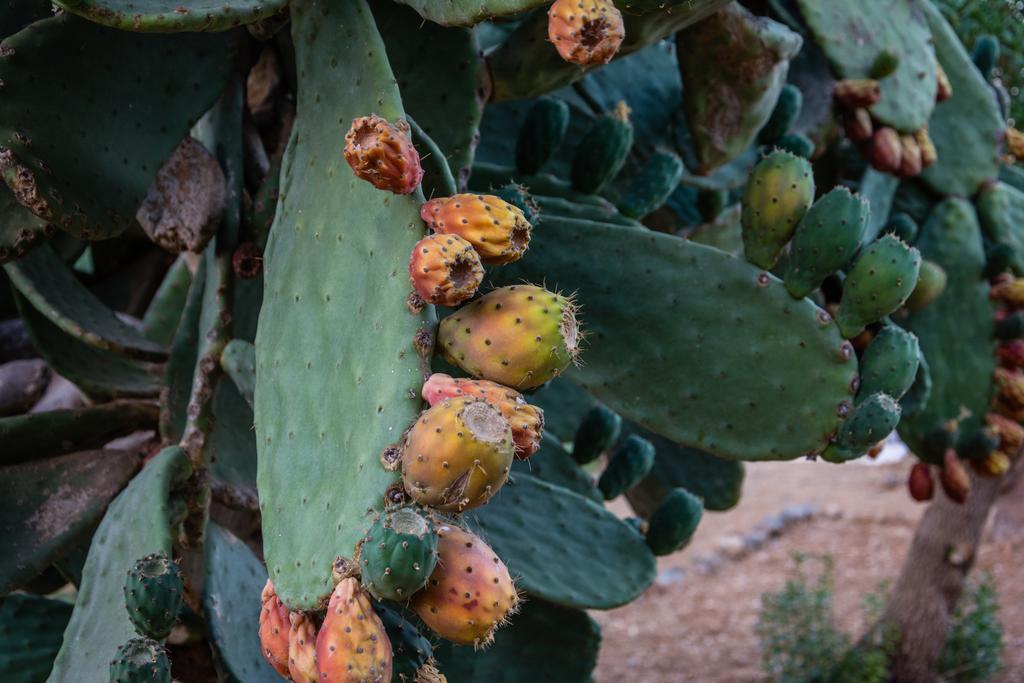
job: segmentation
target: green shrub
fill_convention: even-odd
[[[998,595],[990,575],[984,574],[979,581],[963,598],[956,611],[939,659],[939,669],[945,679],[953,683],[981,683],[992,679],[1000,669],[1003,646],[1002,640],[1003,630],[998,618]]]

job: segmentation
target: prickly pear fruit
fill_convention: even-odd
[[[523,174],[533,174],[540,170],[551,158],[563,141],[568,128],[570,116],[568,104],[563,100],[551,97],[540,97],[528,111],[520,127],[516,143],[516,169]]]
[[[610,0],[556,0],[550,7],[548,13],[548,36],[563,60],[583,66],[608,63],[617,53],[625,36],[622,14]]]
[[[603,405],[599,404],[590,409],[583,417],[579,424],[575,433],[572,455],[579,464],[584,465],[596,459],[616,442],[619,436],[622,421],[619,415]]]
[[[893,74],[898,69],[900,62],[899,54],[889,50],[883,50],[878,53],[869,72],[870,78],[877,79],[883,79]]]
[[[283,604],[278,597],[271,581],[268,579],[262,592],[262,604],[259,623],[259,633],[263,655],[269,664],[275,668],[280,675],[287,678],[289,674],[289,636],[291,627],[288,609]]]
[[[437,559],[437,537],[432,524],[415,510],[414,506],[404,506],[382,512],[367,532],[361,545],[360,556],[362,585],[376,598],[404,601],[423,586],[433,570]]]
[[[979,459],[970,460],[971,468],[978,474],[982,476],[993,477],[997,477],[1005,475],[1009,470],[1012,464],[1011,459],[1003,452],[997,450],[991,452],[984,457]]]
[[[971,56],[972,60],[985,79],[989,78],[999,59],[1000,47],[999,40],[994,36],[985,34],[977,37],[972,47],[972,51]]]
[[[871,395],[861,401],[841,426],[836,439],[837,446],[852,451],[862,453],[887,436],[899,422],[901,411],[900,407],[891,396],[879,392]]]
[[[841,117],[845,135],[853,142],[863,142],[869,140],[873,137],[874,127],[870,114],[867,109],[861,108],[857,108],[845,113]]]
[[[294,612],[289,615],[290,621],[288,659],[290,678],[295,683],[317,683],[319,676],[316,661],[316,648],[317,630],[314,623],[310,617],[300,612]]]
[[[638,484],[650,472],[655,460],[655,448],[651,442],[636,435],[629,435],[615,450],[610,457],[608,464],[598,480],[598,487],[606,500],[612,500]]]
[[[998,283],[991,288],[990,293],[991,298],[1012,307],[1020,307],[1024,306],[1024,278],[1008,278]]]
[[[176,620],[181,603],[184,586],[178,566],[165,553],[157,553],[140,558],[127,573],[127,578],[123,588],[126,606],[130,619],[140,635],[160,641],[166,638]]]
[[[932,499],[934,495],[934,483],[931,471],[930,464],[923,462],[917,462],[911,469],[908,480],[908,489],[911,496],[915,501],[924,502]]]
[[[514,447],[510,426],[498,411],[484,400],[469,397],[444,400],[421,413],[406,435],[402,450],[402,469],[405,489],[416,502],[445,511],[459,512],[482,505],[505,484],[513,456]]]
[[[915,381],[919,365],[920,351],[918,338],[912,333],[893,325],[888,325],[877,334],[862,356],[860,367],[860,383],[857,397],[859,401],[879,392],[886,394],[898,402]]]
[[[970,492],[971,484],[969,475],[953,449],[945,451],[940,477],[940,482],[947,497],[952,501],[961,504],[965,502]]]
[[[316,640],[316,658],[320,681],[324,683],[390,683],[392,675],[392,649],[381,620],[373,609],[369,596],[360,586],[356,578],[343,578],[334,589],[329,602],[326,615]]]
[[[636,175],[632,178],[618,206],[620,214],[632,218],[639,219],[661,207],[678,185],[684,169],[683,164],[677,155],[669,152],[657,152],[651,156]]]
[[[855,254],[860,245],[870,217],[869,203],[843,187],[837,187],[818,199],[802,218],[794,234],[784,276],[785,287],[794,298],[802,298],[820,286],[825,277],[844,266]]]
[[[524,186],[516,183],[509,183],[494,191],[498,197],[518,208],[522,211],[527,221],[532,225],[536,223],[540,216],[539,206]]]
[[[110,683],[171,683],[170,666],[165,650],[160,644],[150,638],[135,638],[119,647],[114,659],[110,662],[109,673]]]
[[[629,154],[633,141],[633,128],[629,118],[630,110],[624,101],[619,101],[614,110],[598,118],[582,138],[575,151],[570,173],[571,185],[574,190],[585,193],[597,193],[619,173]]]
[[[997,349],[997,358],[1000,366],[1010,369],[1024,369],[1024,340],[1018,339],[1014,339],[1000,343]]]
[[[911,294],[917,282],[921,259],[920,252],[891,235],[884,235],[863,250],[850,270],[844,283],[842,298],[836,316],[836,321],[843,336],[849,340],[861,333],[866,325],[881,319],[901,306]]]
[[[807,160],[784,151],[775,151],[763,158],[753,169],[743,195],[741,216],[744,253],[747,261],[766,270],[773,268],[781,251],[790,238],[810,206],[814,195],[814,183],[812,170]]]
[[[1024,410],[1024,373],[1018,371],[1000,367],[995,369],[994,378],[999,404],[1014,413]]]
[[[933,261],[922,260],[917,282],[911,294],[905,303],[906,308],[910,310],[919,310],[927,306],[937,299],[945,289],[947,281],[947,275],[944,269]]]
[[[408,268],[409,275],[416,299],[413,303],[414,308],[421,308],[424,303],[453,307],[473,297],[483,279],[484,273],[479,256],[471,244],[457,235],[441,235],[435,234],[423,238],[413,247]]]
[[[703,502],[684,488],[674,488],[661,502],[649,519],[646,535],[646,542],[655,555],[661,556],[670,554],[686,545],[695,531],[703,515]]]
[[[378,603],[375,608],[383,624],[392,647],[393,657],[393,680],[408,683],[422,683],[417,676],[418,671],[432,659],[433,649],[430,640],[423,636],[403,613],[382,603]]]
[[[869,108],[881,101],[881,94],[880,83],[873,79],[845,79],[835,83],[833,90],[833,97],[838,105],[845,109]]]
[[[914,133],[914,137],[920,150],[922,167],[926,168],[932,165],[938,159],[936,147],[929,134],[927,127],[923,127]]]
[[[574,303],[571,299],[532,285],[513,285],[496,289],[468,304],[441,321],[438,330],[438,347],[447,360],[475,377],[491,380],[510,387],[528,389],[539,386],[557,376],[576,359],[581,336]]]
[[[801,111],[803,102],[802,93],[797,87],[791,84],[786,84],[781,89],[770,117],[758,133],[758,143],[770,145],[788,133],[793,124],[799,116]]]
[[[412,193],[420,183],[423,173],[419,156],[410,139],[408,124],[402,120],[392,124],[377,115],[355,118],[345,138],[344,156],[356,176],[369,182],[377,188],[402,195]]]
[[[510,263],[522,257],[529,245],[531,234],[531,226],[520,209],[494,195],[464,193],[449,197],[432,199],[421,206],[420,216],[435,233],[458,235],[470,243],[479,255],[483,263],[491,265]]]
[[[923,160],[921,148],[914,136],[910,135],[900,135],[901,155],[900,166],[896,174],[903,178],[910,178],[915,177],[920,174],[923,167]]]
[[[868,147],[868,159],[872,167],[876,170],[883,173],[895,174],[900,168],[901,164],[902,147],[899,134],[893,128],[887,127],[876,128],[873,134]]]
[[[544,413],[539,407],[528,404],[520,393],[499,384],[485,380],[456,379],[442,373],[434,373],[423,386],[421,392],[423,399],[432,406],[446,398],[452,398],[469,396],[485,400],[498,409],[511,426],[515,450],[515,457],[522,460],[528,458],[539,449],[544,428]]]
[[[482,646],[490,642],[495,631],[516,608],[519,601],[516,589],[506,566],[483,540],[469,532],[451,525],[442,525],[437,528],[439,538],[438,549],[439,561],[425,588],[413,597],[411,607],[427,626],[440,636],[458,644]]]
[[[953,93],[952,86],[947,74],[941,64],[936,61],[936,79],[937,83],[936,92],[936,102],[943,102],[951,97]]]

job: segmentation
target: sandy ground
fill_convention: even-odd
[[[862,606],[864,596],[896,577],[924,506],[910,500],[903,483],[911,463],[907,460],[882,466],[833,466],[820,463],[761,463],[749,465],[742,502],[731,512],[706,515],[688,549],[659,561],[659,580],[638,600],[622,608],[592,615],[602,624],[604,639],[595,678],[596,683],[631,681],[651,683],[764,681],[754,629],[763,592],[780,590],[791,573],[794,553],[830,554],[834,560],[835,602],[840,625],[856,636],[865,628]],[[1024,540],[1007,540],[991,523],[979,556],[978,568],[992,572],[999,594],[1004,635],[1004,668],[998,679],[999,683],[1024,682]],[[795,523],[781,535],[741,558],[725,560],[716,571],[708,574],[700,559],[736,544],[727,538],[750,533],[766,516],[778,514],[785,506],[815,505],[819,512],[805,521]],[[1017,487],[1016,494],[1024,497],[1024,486]]]

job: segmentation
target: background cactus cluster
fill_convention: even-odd
[[[10,509],[0,524],[0,679],[15,681],[560,681],[591,681],[601,630],[586,612],[630,603],[654,582],[657,557],[685,548],[703,515],[738,503],[746,461],[810,458],[837,465],[874,452],[895,429],[918,459],[907,485],[912,498],[969,501],[973,478],[1006,476],[1024,445],[1024,174],[1014,165],[1024,152],[1000,74],[1022,58],[998,36],[978,36],[969,53],[933,0],[742,2],[726,0],[223,0],[217,3],[158,0],[21,0],[0,6],[0,362],[0,485]],[[75,388],[41,395],[53,373]],[[634,514],[623,519],[604,503],[623,498]]]

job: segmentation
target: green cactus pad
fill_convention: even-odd
[[[897,190],[906,187],[912,187],[907,183],[902,183],[895,176],[868,168],[862,175],[857,191],[860,196],[867,201],[870,207],[870,219],[862,240],[862,246],[866,246],[884,232],[884,228],[889,220]],[[911,241],[904,240],[910,245]]]
[[[384,511],[369,529],[361,544],[360,559],[361,580],[365,588],[377,598],[404,601],[425,585],[437,562],[437,535],[432,524],[411,505]]]
[[[154,553],[138,559],[129,570],[124,586],[124,598],[129,617],[140,635],[160,641],[166,638],[175,622],[181,605],[183,591],[184,587],[180,570],[175,562],[163,553]]]
[[[0,137],[6,150],[0,162],[5,180],[21,201],[39,216],[82,239],[99,239],[119,234],[135,222],[135,214],[157,172],[202,112],[209,108],[225,82],[231,63],[226,37],[193,34],[174,36],[142,36],[99,26],[69,13],[37,22],[3,41],[10,54],[0,65],[5,94],[0,109]],[[96,73],[117,73],[117,77],[96,79]],[[187,92],[188,96],[168,96]]]
[[[928,1],[919,4],[928,19],[934,39],[935,52],[949,79],[954,93],[949,99],[937,105],[929,123],[929,133],[936,146],[938,160],[923,171],[921,178],[928,187],[942,195],[972,196],[984,182],[996,178],[999,171],[999,157],[1006,124],[986,81],[975,67],[965,49],[938,8]]]
[[[161,397],[160,434],[165,443],[177,442],[181,437],[185,427],[187,406],[190,398],[194,371],[199,351],[199,320],[202,312],[206,278],[206,259],[201,259],[193,280],[170,350],[168,361],[164,367]]]
[[[583,683],[592,680],[591,675],[596,666],[601,637],[599,625],[582,610],[563,607],[532,598],[524,603],[521,611],[510,618],[510,623],[497,631],[494,643],[485,649],[476,650],[467,646],[457,646],[444,642],[434,651],[439,667],[450,683],[477,683],[481,681],[492,683]]]
[[[997,37],[989,34],[984,34],[977,37],[972,45],[971,56],[972,60],[984,79],[989,79],[999,60],[1000,50],[1000,44]]]
[[[527,460],[514,460],[511,469],[512,473],[525,473],[552,484],[599,502],[603,500],[592,477],[574,461],[572,455],[555,439],[545,423],[545,430],[540,449]],[[545,411],[545,421],[549,414]]]
[[[1024,275],[1024,192],[1006,183],[998,182],[983,187],[976,200],[976,208],[983,228],[987,237],[996,243],[1009,246],[1009,264],[1016,276]]]
[[[661,556],[671,554],[686,545],[698,526],[703,514],[703,505],[700,499],[682,488],[675,488],[664,498],[650,517],[646,537],[647,544],[656,555]]]
[[[53,661],[61,645],[63,632],[72,613],[72,605],[65,601],[24,594],[13,594],[5,597],[0,607],[0,679],[8,683],[39,683],[45,680],[53,665]]]
[[[267,19],[283,9],[289,0],[192,0],[186,4],[178,0],[55,0],[55,4],[66,10],[103,25],[126,31],[164,33],[225,31],[243,25]]]
[[[396,0],[401,4],[407,5],[412,8],[425,19],[444,26],[471,26],[491,18],[520,13],[546,3],[548,0],[451,0],[444,2],[437,2],[433,0]]]
[[[899,401],[911,386],[917,376],[920,354],[919,342],[915,335],[898,327],[890,325],[883,328],[872,340],[862,357],[860,365],[861,377],[857,398],[858,402],[878,392],[882,392]]]
[[[632,530],[598,503],[525,474],[516,474],[486,506],[469,515],[470,524],[507,564],[518,585],[528,593],[565,606],[606,609],[622,605],[636,598],[655,578],[655,562],[642,539]]]
[[[865,452],[890,434],[899,422],[901,413],[900,405],[888,394],[878,392],[867,397],[858,404],[843,424],[837,435],[836,446],[841,449],[855,453]]]
[[[655,449],[652,443],[636,435],[630,435],[619,444],[610,456],[608,463],[598,481],[598,487],[606,500],[612,500],[632,488],[647,476],[654,464],[655,456]]]
[[[404,115],[382,42],[365,2],[354,0],[341,4],[302,0],[291,3],[297,67],[304,75],[298,91],[298,115],[282,168],[281,200],[265,256],[265,289],[256,348],[257,383],[255,398],[260,494],[267,566],[281,600],[292,609],[314,609],[332,590],[331,568],[336,555],[350,558],[373,518],[366,511],[383,506],[384,491],[397,477],[381,468],[379,454],[398,438],[419,410],[420,365],[413,341],[424,319],[410,314],[404,304],[408,292],[407,255],[422,233],[417,196],[393,196],[355,177],[340,154],[341,142],[353,119],[373,112],[392,121]],[[374,330],[373,334],[345,334],[344,329]],[[327,86],[338,82],[352,83],[346,90]]]
[[[171,683],[170,663],[165,650],[159,643],[148,638],[134,638],[118,648],[109,666],[109,682],[114,683]]]
[[[124,606],[123,587],[125,573],[137,558],[156,552],[170,553],[172,549],[171,489],[185,480],[191,473],[189,462],[179,447],[166,448],[152,459],[111,504],[93,537],[74,611],[64,635],[63,643],[48,681],[53,683],[106,680],[109,664],[119,646],[135,636],[135,632]]]
[[[252,408],[254,399],[256,361],[255,356],[255,348],[253,344],[238,339],[234,339],[226,345],[221,357],[221,365],[233,382],[248,405]]]
[[[814,181],[812,168],[807,160],[783,151],[774,151],[759,161],[752,171],[742,198],[742,216],[744,255],[749,262],[766,270],[771,269],[811,205],[814,197]]]
[[[26,299],[52,323],[65,333],[85,344],[131,358],[152,361],[160,361],[166,359],[166,351],[162,346],[146,338],[137,330],[120,319],[76,278],[54,249],[45,244],[17,261],[4,266],[13,284]]]
[[[619,415],[604,405],[594,405],[580,420],[574,435],[572,454],[577,463],[584,465],[596,459],[603,453],[614,445],[619,436],[622,421]]]
[[[529,402],[543,409],[545,414],[545,436],[553,438],[562,444],[571,444],[578,426],[583,417],[597,402],[590,394],[576,384],[563,377],[558,377],[529,394]]]
[[[948,199],[936,205],[923,228],[917,244],[924,257],[934,262],[947,272],[946,290],[930,305],[910,315],[903,325],[918,337],[923,357],[928,360],[931,379],[931,393],[922,410],[915,415],[907,415],[901,422],[898,432],[913,452],[923,454],[926,437],[950,420],[966,415],[959,425],[962,433],[974,433],[982,426],[990,401],[992,378],[995,367],[995,341],[993,337],[993,305],[989,298],[989,286],[983,276],[985,257],[980,228],[973,206],[964,199]]]
[[[248,490],[255,496],[256,490],[257,455],[252,408],[245,400],[232,382],[223,380],[217,384],[213,407],[214,420],[212,438],[214,458],[212,472],[218,479]]]
[[[418,621],[414,615],[396,606],[392,606],[382,603],[375,603],[374,609],[384,625],[392,650],[392,676],[391,683],[414,683],[417,671],[433,657],[433,647],[430,640],[422,634],[417,627]]]
[[[914,244],[919,233],[919,227],[916,221],[908,214],[900,212],[891,216],[889,222],[883,229],[883,233],[892,234],[908,244]]]
[[[788,83],[782,86],[768,121],[762,126],[757,135],[757,141],[762,144],[770,145],[788,133],[800,116],[803,102],[803,94],[797,86]]]
[[[628,218],[639,219],[660,208],[679,184],[684,168],[682,161],[673,153],[659,152],[647,159],[638,172],[631,177],[622,197],[618,203],[619,212]]]
[[[564,101],[553,97],[544,97],[539,99],[527,112],[516,139],[516,168],[518,172],[528,174],[536,173],[547,163],[563,141],[569,126],[570,112],[568,104]]]
[[[839,424],[842,406],[850,401],[857,363],[826,313],[806,299],[794,301],[777,278],[718,250],[648,230],[566,219],[551,219],[535,234],[526,257],[493,273],[494,282],[546,281],[549,288],[576,293],[587,338],[581,367],[568,370],[566,375],[617,412],[677,442],[734,460],[790,459],[822,450]],[[658,335],[624,334],[628,320],[645,319]],[[644,291],[644,297],[628,296],[619,282],[630,277],[630,291]],[[741,346],[733,343],[739,333],[747,342]],[[668,356],[665,349],[681,350]]]
[[[637,226],[638,222],[621,214],[612,205],[603,206],[579,203],[559,197],[551,197],[539,194],[530,195],[539,209],[540,217],[533,225],[538,229],[542,225],[544,216],[550,216],[591,220],[616,224]]]
[[[179,256],[167,271],[161,284],[147,308],[142,321],[142,335],[165,348],[170,346],[173,340],[186,303],[192,279],[192,274],[184,257]]]
[[[572,188],[578,192],[589,194],[597,193],[619,173],[626,161],[633,144],[633,127],[629,120],[629,109],[623,102],[614,110],[606,113],[595,120],[584,136],[580,138],[575,150],[570,174]]]
[[[739,3],[732,3],[680,34],[679,65],[685,93],[685,109],[690,131],[693,135],[698,162],[696,173],[706,175],[743,153],[753,142],[771,115],[785,81],[790,60],[797,54],[803,42],[799,34],[765,17],[756,17]]]
[[[862,251],[850,269],[844,282],[842,296],[836,316],[836,321],[843,335],[848,339],[857,336],[867,324],[880,320],[901,306],[911,294],[917,282],[921,259],[921,253],[892,235],[884,235]]]
[[[781,137],[776,141],[775,146],[778,149],[809,160],[813,157],[816,148],[814,142],[805,135],[797,133],[792,133]]]
[[[466,188],[485,102],[485,75],[483,59],[473,31],[463,28],[446,28],[431,22],[424,22],[415,12],[392,3],[372,3],[373,14],[386,47],[389,62],[397,80],[404,108],[442,150],[461,191]]]
[[[132,452],[95,450],[77,453],[6,467],[0,480],[0,493],[8,508],[0,525],[0,595],[7,593],[36,576],[71,547],[75,540],[92,529],[102,516],[107,505],[128,482],[140,465],[138,454]]]
[[[4,185],[0,190],[0,264],[22,257],[31,249],[41,243],[57,230],[45,220],[37,216],[16,201],[14,193]]]
[[[0,456],[0,465],[10,465],[99,447],[115,438],[136,431],[154,428],[158,415],[157,408],[152,403],[139,401],[116,401],[109,403],[73,409],[44,412],[9,417],[0,419],[0,442],[4,446]]]
[[[793,297],[802,298],[818,288],[826,277],[844,266],[858,251],[870,217],[870,207],[864,199],[850,193],[846,188],[838,187],[825,194],[814,203],[801,220],[793,237],[784,275],[785,286]]]
[[[556,197],[583,204],[614,211],[614,206],[604,198],[573,190],[568,183],[547,173],[542,173],[531,175],[519,175],[510,167],[478,162],[473,167],[471,182],[473,188],[484,191],[491,187],[499,187],[513,181],[523,184],[531,193]]]
[[[915,0],[886,0],[868,5],[837,0],[796,0],[817,43],[821,46],[838,73],[844,78],[855,79],[869,78],[880,54],[884,51],[898,56],[899,64],[895,72],[881,80],[881,99],[871,110],[872,115],[881,122],[905,133],[911,133],[927,125],[935,105],[936,79],[935,54],[925,8]]]
[[[282,679],[263,657],[257,630],[260,611],[259,595],[266,583],[267,573],[263,565],[245,543],[215,523],[209,523],[206,529],[205,538],[206,577],[203,589],[203,604],[209,635],[215,650],[219,667],[231,680],[246,683],[279,683]]]

